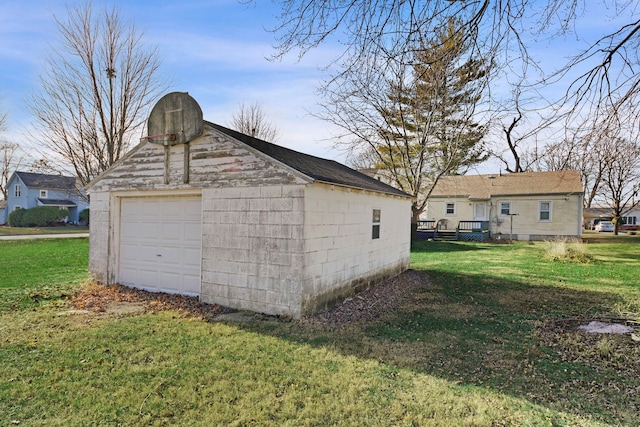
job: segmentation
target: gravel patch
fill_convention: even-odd
[[[72,297],[71,301],[73,306],[78,312],[107,315],[117,315],[127,310],[128,305],[132,306],[131,312],[155,312],[165,310],[174,310],[186,315],[194,316],[208,320],[218,320],[233,319],[237,310],[215,304],[201,303],[198,298],[172,294],[149,292],[120,285],[111,285],[107,286],[95,284],[85,288]],[[373,320],[383,315],[393,313],[409,296],[413,290],[430,285],[428,277],[424,272],[409,270],[351,297],[327,311],[316,313],[302,320],[306,321],[324,323],[333,325]],[[260,315],[252,318],[259,319],[278,316],[268,316]]]
[[[430,280],[425,272],[413,270],[408,270],[403,273],[374,286],[347,299],[340,304],[328,310],[308,316],[305,320],[331,324],[341,324],[373,320],[387,314],[395,312],[398,306],[407,301],[414,290],[428,286]]]

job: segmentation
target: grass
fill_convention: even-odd
[[[640,232],[635,232],[635,234],[631,234],[630,232],[619,232],[618,236],[613,233],[607,232],[597,232],[590,230],[584,230],[581,237],[584,242],[589,243],[619,243],[636,244],[640,243]]]
[[[272,317],[247,323],[208,322],[175,312],[110,317],[70,315],[64,301],[29,300],[28,304],[10,304],[0,318],[0,425],[141,425],[444,426],[541,426],[640,425],[638,355],[619,354],[622,336],[596,339],[590,347],[578,333],[558,334],[555,341],[545,338],[543,325],[590,314],[640,310],[640,291],[636,279],[640,258],[640,248],[627,244],[587,245],[586,251],[594,258],[589,264],[546,260],[543,244],[490,245],[486,244],[426,242],[413,249],[412,268],[428,272],[431,284],[414,292],[397,311],[368,324],[330,325]],[[6,252],[8,242],[0,242],[0,275],[26,251],[42,265],[52,249],[37,249],[56,242],[36,241]],[[73,256],[62,257],[76,263],[65,268],[79,272],[75,279],[52,273],[56,280],[45,285],[52,289],[77,288],[86,272],[86,240],[78,239],[85,258]],[[35,290],[34,282],[13,272],[14,281]],[[11,299],[12,287],[0,287],[0,300]]]
[[[43,301],[55,301],[66,295],[73,293],[80,283],[86,282],[88,275],[87,269],[88,261],[88,239],[84,238],[74,239],[0,241],[0,313],[19,308],[33,308]]]
[[[18,227],[0,226],[0,236],[34,235],[49,234],[78,233],[87,233],[89,230],[87,226],[65,225],[64,226],[50,227]]]

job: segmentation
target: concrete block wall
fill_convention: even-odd
[[[357,288],[365,288],[376,282],[401,272],[408,268],[410,252],[410,203],[409,199],[335,186],[319,184],[307,187],[305,198],[305,275],[303,279],[303,312],[311,312],[328,306],[354,293]],[[373,209],[381,209],[380,239],[372,239]]]
[[[284,314],[299,315],[302,296],[301,278],[303,274],[304,264],[303,252],[304,186],[277,185],[260,187],[235,187],[203,189],[203,214],[202,287],[201,299],[205,302],[216,303],[240,309],[246,309],[271,314]]]
[[[110,218],[109,204],[110,196],[108,192],[96,192],[91,194],[91,209],[89,246],[89,269],[93,279],[97,282],[105,284],[109,284],[109,278],[107,277],[109,258],[109,246]]]

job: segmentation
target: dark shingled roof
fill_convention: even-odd
[[[42,206],[71,207],[77,207],[76,203],[70,200],[66,199],[52,199],[38,198],[37,200]]]
[[[321,158],[306,154],[270,143],[210,122],[204,122],[209,126],[269,156],[315,180],[379,192],[387,193],[401,196],[410,197],[408,194],[335,161]]]
[[[74,177],[70,177],[59,175],[51,175],[16,171],[15,173],[24,183],[27,187],[31,188],[63,190],[76,190],[76,180]]]

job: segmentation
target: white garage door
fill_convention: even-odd
[[[157,198],[145,197],[143,198],[123,198],[121,202],[121,216],[119,270],[119,282],[124,285],[148,290],[199,296],[201,283],[200,271],[201,253],[201,197],[167,197]]]

